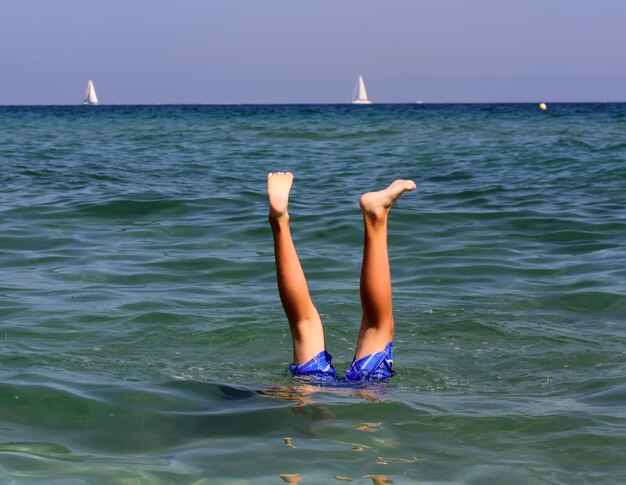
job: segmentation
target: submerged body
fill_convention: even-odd
[[[393,375],[392,343],[394,332],[394,324],[392,312],[391,281],[387,245],[387,221],[390,210],[403,192],[416,190],[416,184],[410,180],[397,180],[384,190],[364,194],[359,200],[364,222],[364,246],[360,285],[360,294],[363,313],[353,363],[343,380],[362,381],[383,379]],[[293,346],[293,364],[289,367],[294,376],[309,375],[335,379],[336,374],[332,364],[332,358],[326,349],[322,322],[309,294],[308,287],[290,232],[289,215],[287,209],[293,174],[287,171],[268,174],[269,221],[272,229],[279,295],[290,326]]]

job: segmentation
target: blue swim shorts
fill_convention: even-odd
[[[390,341],[381,352],[374,353],[353,362],[341,382],[359,382],[379,380],[388,378],[394,375],[393,367],[392,344]],[[304,364],[299,365],[291,364],[288,369],[294,377],[311,377],[336,380],[337,376],[332,364],[332,356],[324,350]]]
[[[395,374],[393,367],[393,347],[390,341],[382,351],[374,353],[352,362],[351,366],[345,374],[344,381],[360,382],[378,380],[389,378]]]
[[[326,378],[335,379],[337,378],[336,373],[331,363],[332,361],[332,357],[327,351],[323,350],[306,363],[298,365],[292,364],[289,366],[289,370],[294,377],[299,376],[307,377],[308,376],[320,378]]]

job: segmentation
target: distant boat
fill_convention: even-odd
[[[93,82],[92,80],[88,80],[85,98],[82,103],[84,105],[98,105],[98,100]]]
[[[362,76],[360,74],[355,89],[356,98],[353,94],[353,99],[352,104],[369,105],[373,104],[372,100],[368,99],[364,81]]]

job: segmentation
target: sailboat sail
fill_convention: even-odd
[[[84,99],[82,104],[85,105],[96,105],[98,104],[98,100],[93,82],[92,80],[89,80],[87,84],[85,99]]]
[[[368,98],[363,77],[359,74],[357,85],[357,96],[353,99],[352,104],[372,104],[372,101]]]
[[[364,82],[362,76],[359,76],[359,82],[358,99],[361,100],[366,100],[368,99],[366,90]]]

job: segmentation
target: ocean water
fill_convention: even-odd
[[[552,104],[544,113],[533,104],[494,105],[0,107],[0,483],[246,484],[317,483],[474,484],[618,484],[626,480],[626,104]],[[277,293],[265,190],[266,172],[289,169],[296,174],[290,205],[293,236],[316,304],[325,324],[327,345],[338,371],[345,371],[353,356],[360,317],[358,286],[362,246],[362,222],[357,201],[361,193],[382,188],[396,178],[413,178],[420,188],[399,200],[390,217],[389,240],[396,326],[394,345],[396,376],[388,382],[353,388],[323,388],[295,382],[284,372],[291,359],[290,337]]]

